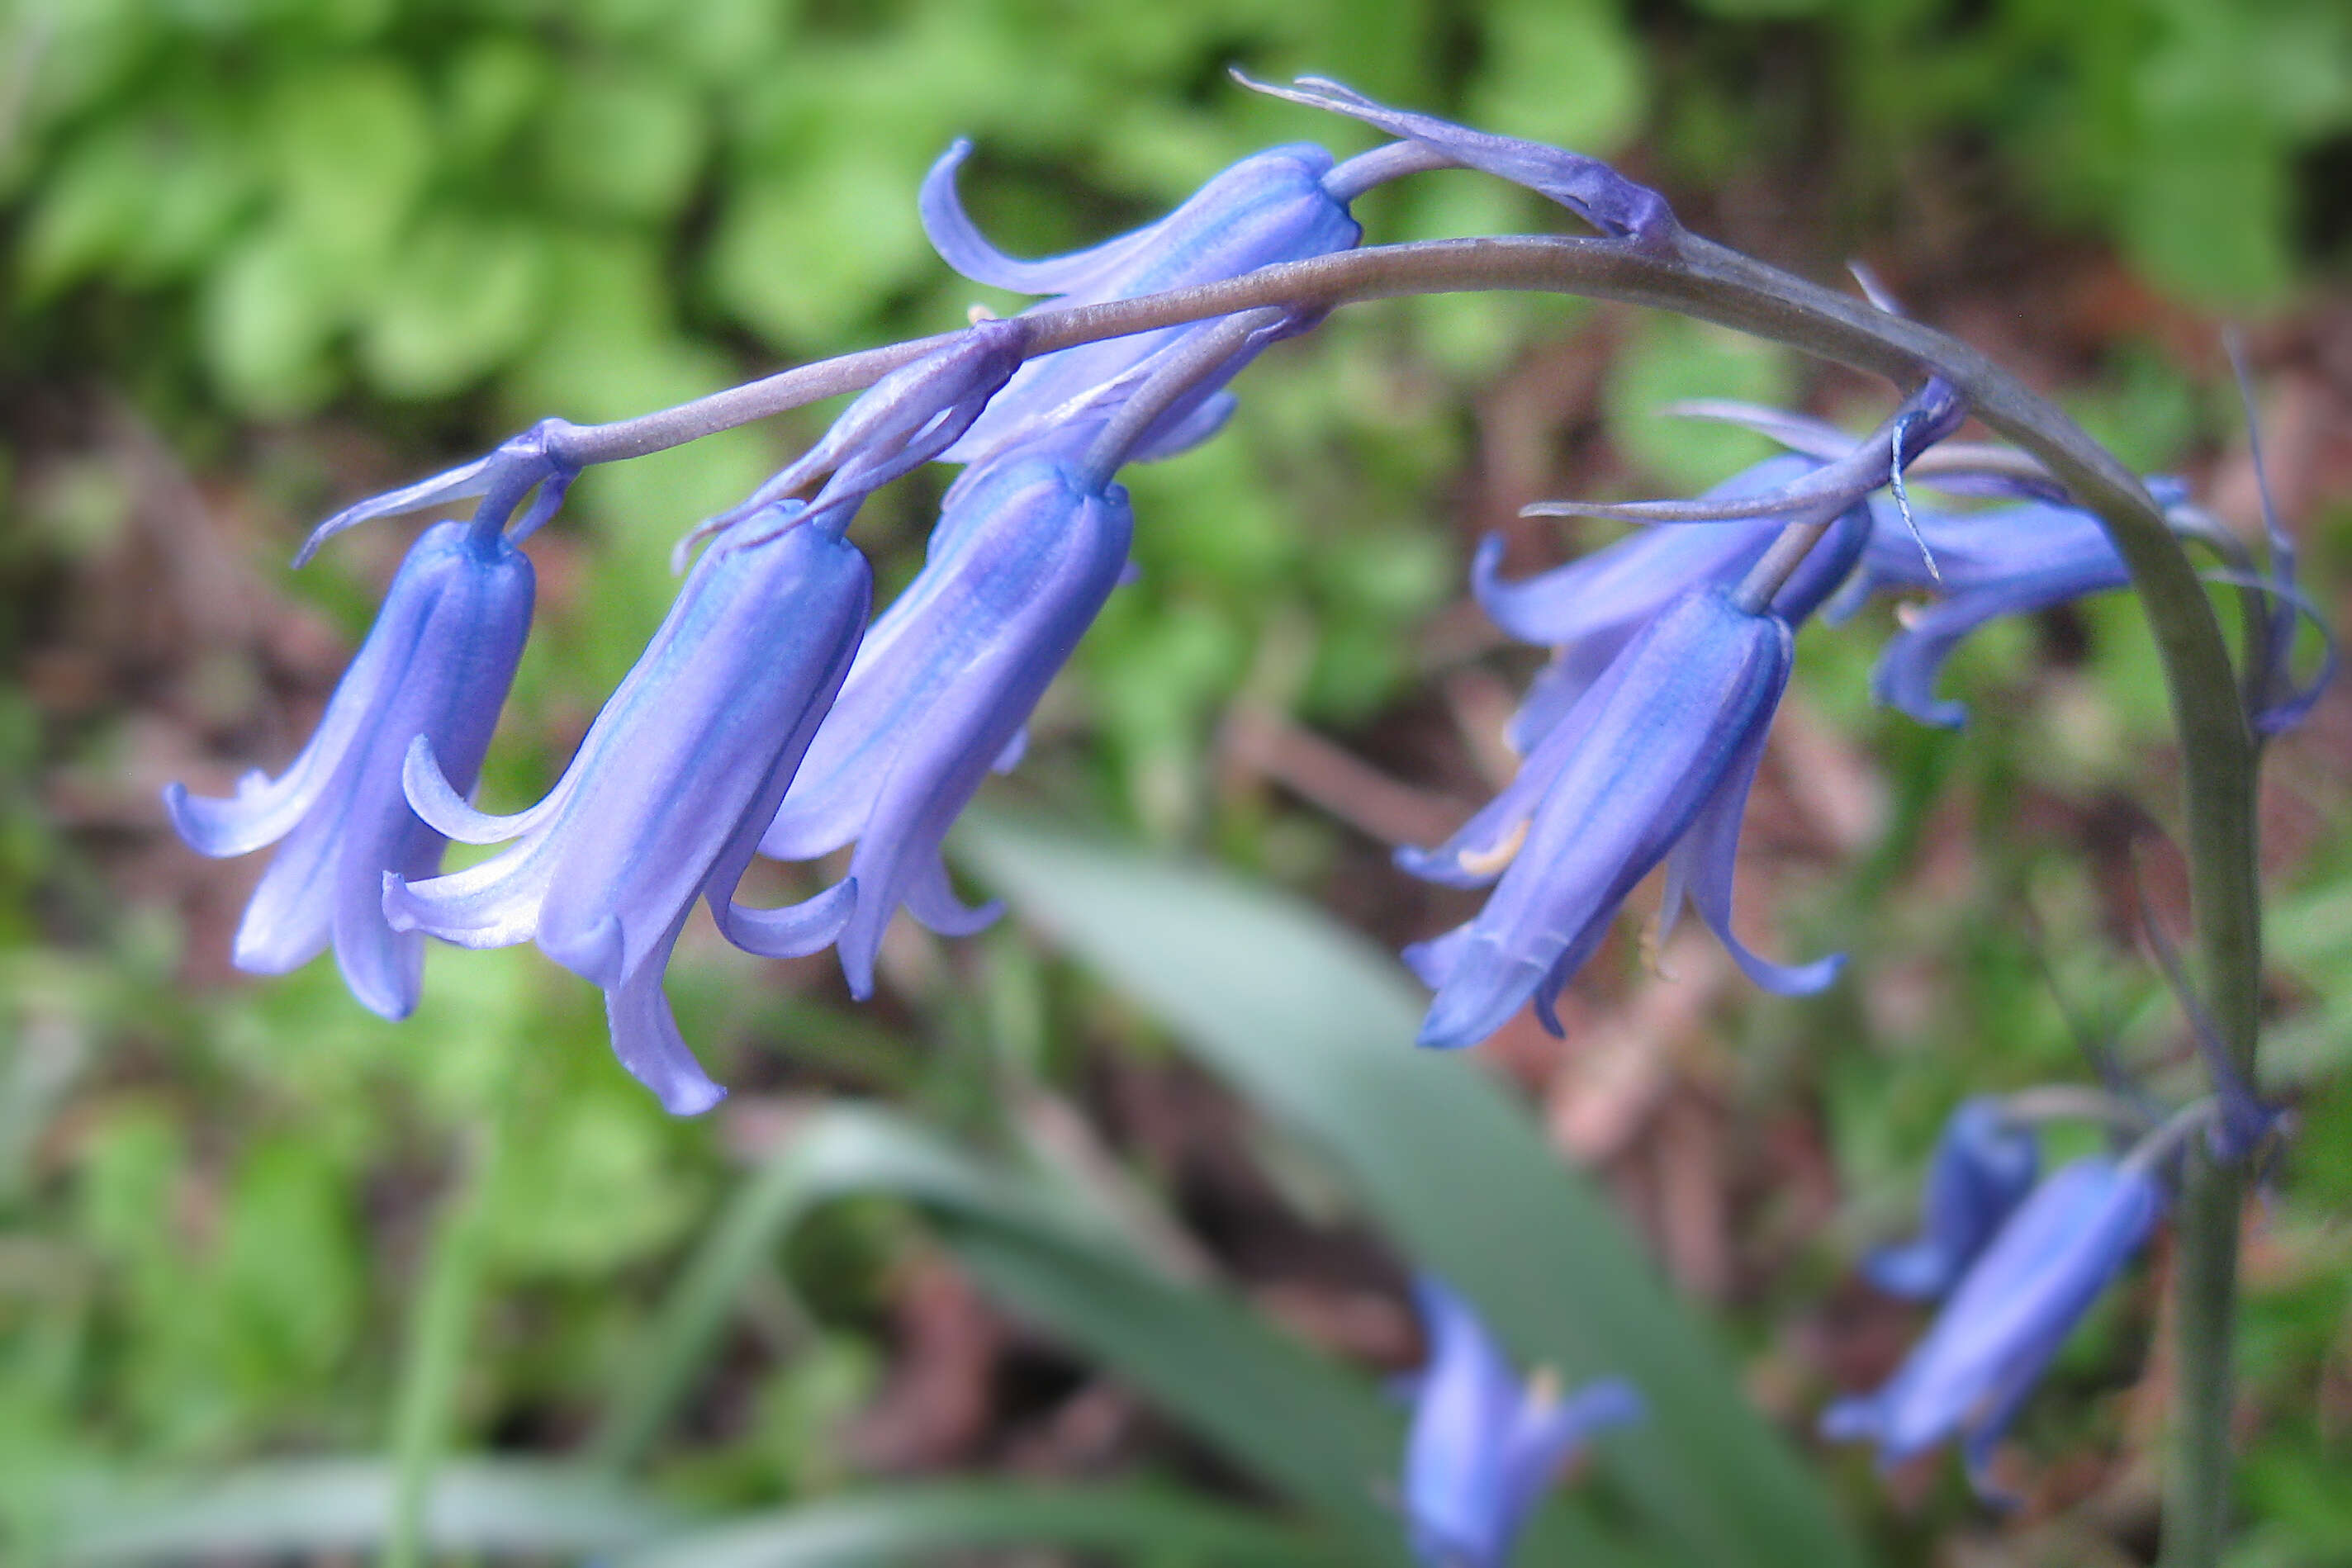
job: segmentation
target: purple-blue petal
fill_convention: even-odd
[[[1417,1545],[1429,1562],[1443,1563],[1447,1550],[1476,1564],[1500,1564],[1500,1550],[1510,1533],[1506,1510],[1504,1446],[1520,1401],[1520,1386],[1513,1369],[1470,1305],[1434,1278],[1422,1276],[1414,1282],[1414,1295],[1429,1342],[1429,1358],[1424,1369],[1406,1447],[1402,1500]]]
[[[1995,1097],[1977,1097],[1963,1103],[1946,1124],[1930,1164],[1923,1197],[1920,1234],[1908,1243],[1877,1249],[1866,1259],[1863,1270],[1874,1285],[1891,1294],[1921,1301],[1937,1299],[1951,1289],[2032,1189],[2039,1174],[2038,1142],[2031,1129],[2009,1119]]]
[[[230,800],[204,800],[173,785],[164,794],[175,825],[199,852],[233,855],[279,841],[236,935],[232,961],[253,973],[281,973],[305,963],[331,943],[353,997],[382,1016],[398,1019],[414,1009],[421,982],[421,943],[387,926],[378,901],[384,875],[427,876],[437,867],[445,840],[411,810],[399,788],[403,758],[414,740],[443,752],[466,788],[473,783],[527,636],[535,586],[530,560],[503,538],[444,522],[420,535],[391,586],[375,624],[329,703],[318,732],[286,775],[273,784],[248,774]]]
[[[623,1061],[674,1107],[710,1100],[677,1059],[690,1062],[659,994],[660,976],[685,913],[698,896],[727,902],[849,667],[870,603],[870,576],[863,556],[827,529],[809,526],[740,548],[725,540],[704,552],[644,654],[601,711],[549,801],[513,821],[529,824],[504,852],[474,867],[430,881],[387,878],[383,903],[391,923],[472,946],[535,939],[545,953],[605,989]]]
[[[1645,1414],[1645,1402],[1629,1382],[1614,1378],[1589,1384],[1564,1399],[1532,1387],[1524,1395],[1505,1439],[1502,1459],[1503,1514],[1513,1538],[1531,1515],[1564,1464],[1599,1431],[1641,1420]]]
[[[1874,696],[1923,724],[1956,729],[1965,723],[1968,711],[1961,703],[1936,698],[1933,687],[1942,666],[1962,640],[1992,619],[2054,608],[2088,593],[2123,587],[2127,580],[2119,562],[2066,562],[2053,568],[2032,571],[1953,595],[1916,613],[1889,643],[1872,678]]]
[[[1786,966],[1764,958],[1748,949],[1731,928],[1732,898],[1738,836],[1750,790],[1762,757],[1769,728],[1758,725],[1746,734],[1736,755],[1691,821],[1690,827],[1672,853],[1661,920],[1672,919],[1685,896],[1750,981],[1780,996],[1813,995],[1832,983],[1843,967],[1843,955],[1832,955],[1806,965]]]
[[[1123,572],[1132,536],[1132,511],[1120,486],[1097,489],[1069,462],[1038,455],[984,469],[950,505],[934,533],[931,553],[913,584],[876,623],[797,779],[766,829],[761,852],[779,858],[810,858],[856,841],[850,871],[861,892],[837,946],[854,995],[871,993],[873,962],[887,924],[901,904],[935,929],[968,933],[994,916],[993,909],[967,910],[951,893],[938,857],[946,833],[993,765],[1003,757]]]
[[[1523,1386],[1508,1360],[1469,1303],[1433,1276],[1414,1280],[1413,1292],[1429,1345],[1428,1360],[1410,1385],[1414,1410],[1404,1461],[1402,1499],[1415,1552],[1430,1568],[1504,1568],[1519,1532],[1568,1456],[1597,1430],[1642,1416],[1639,1394],[1620,1379],[1592,1384],[1564,1401],[1544,1385]]]
[[[2071,1330],[2145,1241],[2163,1210],[2162,1190],[2146,1168],[2096,1157],[2075,1161],[2051,1176],[2015,1210],[1953,1291],[1927,1333],[1888,1385],[1871,1395],[1838,1401],[1822,1416],[1822,1432],[1832,1439],[1874,1441],[1885,1465],[1895,1465],[1949,1437],[1964,1439],[1972,1474],[1980,1479],[1994,1445]]]
[[[1529,999],[1549,1007],[1560,987],[1598,945],[1623,898],[1679,841],[1708,802],[1749,758],[1773,715],[1789,674],[1791,635],[1778,618],[1741,612],[1721,590],[1688,592],[1652,622],[1559,727],[1578,727],[1573,746],[1542,747],[1528,766],[1541,791],[1521,842],[1485,905],[1448,952],[1453,960],[1441,979],[1421,1037],[1424,1044],[1455,1046],[1475,1042]]]
[[[1266,266],[1347,250],[1360,240],[1360,227],[1322,184],[1333,163],[1326,150],[1302,142],[1260,152],[1220,172],[1178,209],[1150,226],[1071,256],[1034,263],[1013,262],[985,246],[954,198],[953,177],[961,154],[952,150],[934,169],[922,198],[927,230],[945,260],[976,280],[1054,295],[1055,306],[1082,306],[1236,277]],[[941,454],[949,461],[975,461],[1030,440],[1046,424],[1066,423],[1076,413],[1098,425],[1118,404],[1100,393],[1209,324],[1196,323],[1139,333],[1044,355],[1024,366],[960,440]],[[1212,434],[1223,418],[1220,388],[1267,343],[1306,323],[1304,318],[1273,333],[1256,335],[1230,361],[1156,421],[1135,449],[1137,457],[1166,455]]]

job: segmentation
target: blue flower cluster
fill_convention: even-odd
[[[971,933],[996,913],[960,902],[940,859],[942,839],[989,771],[1016,765],[1032,710],[1129,567],[1133,516],[1117,468],[1183,451],[1215,434],[1235,404],[1224,384],[1268,344],[1313,327],[1321,311],[1304,308],[1181,325],[1035,355],[1028,319],[984,319],[870,387],[810,452],[686,541],[706,540],[667,618],[545,800],[512,816],[488,816],[467,803],[530,626],[533,573],[517,543],[553,514],[578,469],[562,457],[568,427],[552,421],[458,469],[352,507],[320,528],[304,549],[371,517],[478,499],[471,521],[437,524],[419,540],[310,744],[279,780],[250,776],[228,800],[165,792],[174,824],[200,852],[233,856],[284,841],[236,935],[236,964],[280,973],[331,946],[357,998],[388,1019],[409,1013],[421,988],[423,936],[472,948],[530,943],[604,991],[615,1053],[674,1113],[698,1113],[723,1096],[681,1039],[662,989],[670,952],[698,899],[737,947],[772,957],[836,947],[853,994],[868,996],[883,931],[899,908],[942,934]],[[1074,256],[1020,262],[991,247],[957,203],[958,143],[923,184],[920,214],[940,255],[970,277],[1078,307],[1224,278],[1353,247],[1362,236],[1349,204],[1378,182],[1445,160],[1410,147],[1340,163],[1314,145],[1280,146],[1236,163],[1162,221]],[[869,625],[871,571],[844,534],[868,494],[930,460],[961,463],[915,581]],[[753,855],[800,862],[847,848],[848,873],[834,887],[791,909],[747,909],[735,895]],[[451,840],[508,847],[477,865],[438,875]]]
[[[870,996],[883,932],[900,910],[943,935],[976,932],[997,913],[960,900],[940,859],[944,837],[988,774],[1018,765],[1032,711],[1129,568],[1134,514],[1116,472],[1212,438],[1235,408],[1228,383],[1268,345],[1315,328],[1323,305],[1278,304],[1053,349],[1036,315],[980,319],[874,382],[809,452],[681,544],[682,583],[668,614],[543,800],[509,816],[468,802],[530,629],[534,573],[519,543],[554,514],[577,471],[570,427],[550,421],[475,462],[331,518],[304,549],[365,518],[476,500],[470,521],[440,521],[417,539],[310,743],[278,779],[248,775],[226,800],[164,791],[172,821],[196,851],[227,857],[278,844],[234,940],[240,967],[282,973],[331,947],[355,998],[389,1019],[417,1004],[425,936],[469,948],[529,943],[604,991],[616,1056],[676,1113],[704,1112],[724,1096],[681,1037],[663,989],[671,953],[698,900],[736,947],[777,958],[835,948],[852,994]],[[1688,411],[1752,424],[1789,449],[1693,500],[1530,507],[1639,524],[1626,538],[1530,580],[1505,581],[1495,538],[1476,552],[1472,590],[1498,627],[1550,654],[1507,730],[1517,775],[1445,843],[1397,856],[1418,877],[1491,893],[1474,918],[1404,954],[1433,993],[1419,1038],[1433,1048],[1475,1045],[1528,1008],[1556,1034],[1560,993],[1603,943],[1635,884],[1664,868],[1663,923],[1690,904],[1756,984],[1789,995],[1828,986],[1841,960],[1783,965],[1754,954],[1732,930],[1738,837],[1801,627],[1885,593],[1917,597],[1877,666],[1878,697],[1926,724],[1963,722],[1936,685],[1950,653],[1979,625],[2126,585],[2128,573],[2105,528],[2017,452],[1954,443],[1968,410],[1951,384],[1929,378],[1865,437],[1775,411],[1717,403]],[[1973,1100],[1958,1112],[1934,1155],[1920,1237],[1868,1262],[1887,1291],[1945,1303],[1933,1329],[1886,1387],[1829,1410],[1827,1434],[1874,1440],[1890,1463],[1958,1435],[1979,1486],[1993,1446],[2073,1324],[2152,1232],[2178,1138],[2158,1128],[2123,1157],[2081,1159],[2048,1176],[2015,1101]],[[1612,257],[1664,251],[1681,233],[1664,199],[1586,157],[1384,107],[1313,78],[1265,92],[1366,121],[1396,140],[1346,162],[1310,144],[1280,145],[1234,163],[1160,222],[1069,256],[1019,261],[991,246],[959,204],[960,142],[929,172],[919,213],[939,254],[969,278],[1045,298],[1066,329],[1071,312],[1330,256],[1360,244],[1352,202],[1381,182],[1439,166],[1475,168],[1538,192],[1590,225]],[[1468,1306],[1433,1281],[1418,1291],[1432,1344],[1407,1459],[1403,1499],[1417,1552],[1438,1568],[1497,1568],[1563,1457],[1594,1429],[1639,1414],[1630,1388],[1524,1389]],[[2269,517],[2269,567],[2221,572],[2250,596],[2249,716],[2266,734],[2299,719],[2334,667],[2297,680],[2292,545]],[[874,491],[931,461],[960,464],[912,584],[875,617],[870,568],[845,531]],[[801,904],[751,909],[737,897],[754,855],[802,862],[847,851],[845,874]],[[2242,1157],[2276,1117],[2221,1074],[2219,1144]],[[2183,531],[2211,538],[2178,485],[2150,484]],[[505,848],[444,874],[447,841]],[[1950,507],[1913,507],[1912,484],[1958,498]]]

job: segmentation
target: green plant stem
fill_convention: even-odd
[[[2243,1179],[2238,1170],[2214,1163],[2200,1142],[2189,1157],[2176,1221],[2178,1242],[2174,1274],[2175,1358],[2174,1453],[2167,1477],[2161,1568],[2203,1568],[2221,1560],[2230,1524],[2231,1439],[2237,1248]]]
[[[414,1301],[393,1421],[394,1488],[383,1568],[424,1568],[425,1523],[434,1470],[444,1454],[480,1290],[490,1186],[495,1178],[500,1133],[494,1119],[475,1130],[435,1225],[421,1284]]]

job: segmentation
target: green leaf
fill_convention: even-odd
[[[1559,0],[1505,0],[1486,8],[1484,64],[1469,95],[1468,123],[1492,131],[1547,142],[1582,153],[1603,157],[1631,138],[1639,126],[1645,96],[1641,57],[1619,17],[1617,6],[1594,0],[1565,5]]]
[[[320,259],[290,233],[274,229],[249,239],[229,254],[208,275],[201,305],[204,346],[212,372],[230,400],[250,413],[279,418],[310,411],[332,392],[334,379],[326,350],[342,319],[343,296]]]
[[[543,248],[533,230],[520,225],[488,223],[460,215],[435,214],[419,224],[388,260],[383,281],[372,304],[359,344],[362,364],[377,389],[395,398],[424,399],[448,395],[506,362],[520,349],[542,317],[548,270]]]
[[[1051,1545],[1116,1553],[1123,1559],[1224,1564],[1305,1564],[1345,1562],[1311,1538],[1248,1513],[1157,1489],[1126,1487],[1089,1489],[950,1484],[905,1487],[741,1518],[620,1558],[612,1568],[851,1568],[855,1565],[905,1563],[920,1554],[993,1545]]]
[[[360,1552],[384,1539],[394,1490],[391,1467],[374,1458],[344,1458],[260,1466],[137,1500],[113,1500],[62,1531],[58,1558],[68,1564],[94,1565],[219,1556],[289,1557]],[[680,1529],[685,1516],[610,1477],[564,1467],[478,1459],[449,1464],[437,1471],[423,1535],[440,1552],[603,1553],[628,1549]]]
[[[1668,495],[1699,491],[1779,450],[1764,437],[1730,425],[1664,414],[1663,408],[1676,401],[1700,397],[1724,398],[1767,403],[1785,402],[1792,390],[1792,357],[1788,350],[1726,329],[1663,312],[1649,312],[1636,318],[1626,350],[1612,373],[1607,397],[1612,439],[1654,476]]]
[[[1180,867],[1034,826],[986,817],[967,821],[957,841],[961,855],[1021,912],[1160,1015],[1203,1061],[1277,1123],[1335,1161],[1384,1230],[1422,1268],[1447,1279],[1481,1306],[1497,1333],[1528,1363],[1556,1366],[1572,1381],[1623,1375],[1644,1393],[1650,1419],[1599,1446],[1599,1462],[1620,1480],[1658,1542],[1710,1568],[1824,1568],[1860,1561],[1811,1479],[1747,1404],[1720,1345],[1668,1291],[1589,1182],[1565,1166],[1530,1120],[1474,1061],[1412,1046],[1424,999],[1394,962],[1315,911],[1201,869]]]
[[[809,160],[765,178],[739,180],[729,189],[709,258],[710,283],[722,307],[772,345],[793,350],[843,341],[870,318],[889,292],[936,269],[908,193],[909,171],[859,148]]]
[[[1099,1217],[1058,1186],[979,1162],[920,1126],[881,1111],[838,1109],[814,1119],[741,1192],[690,1262],[643,1343],[627,1358],[628,1375],[590,1450],[607,1466],[631,1465],[646,1452],[702,1363],[748,1277],[803,1214],[821,1203],[851,1194],[892,1196],[916,1204],[938,1220],[983,1283],[1020,1312],[1110,1367],[1267,1484],[1348,1530],[1367,1562],[1397,1561],[1401,1545],[1394,1520],[1376,1504],[1373,1489],[1398,1452],[1399,1416],[1369,1381],[1330,1365],[1223,1297],[1160,1277]]]
[[[254,136],[275,158],[279,221],[299,235],[310,258],[319,264],[364,273],[381,262],[403,228],[434,162],[434,120],[415,81],[388,63],[356,64],[283,77]]]
[[[691,195],[705,153],[707,136],[702,112],[694,96],[651,74],[606,70],[563,76],[543,127],[542,159],[550,191],[583,213],[639,220],[662,220],[673,217]]]

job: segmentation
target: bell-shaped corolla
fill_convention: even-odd
[[[1032,455],[982,469],[944,510],[918,577],[876,622],[760,848],[775,859],[805,860],[856,842],[848,876],[857,884],[856,910],[838,939],[841,962],[854,995],[869,996],[880,936],[898,905],[942,935],[969,935],[994,917],[994,908],[969,909],[954,897],[940,853],[944,836],[992,766],[1016,758],[1029,714],[1122,575],[1132,533],[1132,513],[1123,487],[1092,483],[1076,465],[1055,457]]]
[[[1782,967],[1751,953],[1731,934],[1731,895],[1738,829],[1772,717],[1790,674],[1792,636],[1777,614],[1742,611],[1722,589],[1689,591],[1651,622],[1544,737],[1510,786],[1439,850],[1400,857],[1419,875],[1464,886],[1496,883],[1485,906],[1469,924],[1405,952],[1406,960],[1436,992],[1419,1038],[1424,1046],[1457,1048],[1483,1040],[1530,1001],[1546,1028],[1561,1032],[1552,1006],[1566,983],[1600,945],[1625,896],[1661,861],[1669,869],[1662,918],[1670,922],[1686,897],[1754,981],[1782,994],[1804,994],[1830,983],[1840,960]]]
[[[381,904],[391,924],[473,948],[534,941],[550,956],[604,989],[614,1047],[622,1063],[677,1114],[700,1113],[723,1096],[682,1040],[661,987],[670,952],[696,897],[706,897],[723,934],[747,950],[780,957],[816,951],[835,936],[856,899],[847,883],[790,910],[748,910],[732,901],[738,882],[850,665],[870,606],[870,573],[864,557],[828,528],[798,526],[740,547],[724,538],[698,559],[661,628],[594,721],[562,779],[541,803],[513,817],[489,817],[469,808],[446,778],[434,747],[413,747],[404,774],[409,800],[430,823],[463,842],[515,842],[482,863],[425,882],[394,873],[382,877]]]
[[[421,535],[394,578],[375,623],[331,698],[316,733],[285,773],[274,780],[248,773],[229,800],[194,797],[175,782],[164,790],[164,803],[180,835],[202,854],[230,857],[279,843],[235,936],[232,961],[249,973],[276,974],[294,969],[332,944],[345,982],[362,1005],[387,1019],[404,1018],[415,1007],[422,983],[423,939],[387,925],[380,901],[384,876],[428,877],[438,868],[446,840],[414,812],[401,791],[402,758],[419,737],[445,759],[456,789],[472,789],[526,639],[533,608],[534,575],[529,559],[501,534],[444,521]]]
[[[1641,1418],[1644,1409],[1637,1391],[1620,1378],[1593,1383],[1565,1398],[1548,1376],[1522,1383],[1470,1305],[1435,1279],[1424,1277],[1415,1281],[1415,1297],[1430,1347],[1425,1369],[1412,1380],[1414,1410],[1406,1451],[1401,1496],[1415,1552],[1429,1568],[1504,1568],[1517,1536],[1568,1459],[1596,1432]]]
[[[2092,1157],[2073,1162],[2053,1174],[2011,1215],[1946,1301],[1929,1331],[1888,1384],[1871,1395],[1839,1400],[1822,1415],[1821,1432],[1832,1440],[1869,1440],[1878,1445],[1884,1469],[1902,1463],[1948,1437],[1959,1437],[1969,1476],[1980,1495],[1998,1500],[1989,1469],[1996,1447],[2070,1332],[2147,1240],[2164,1207],[2163,1191],[2154,1175],[2137,1161]]]
[[[2039,1174],[2038,1141],[2032,1128],[2008,1117],[1999,1098],[1979,1095],[1964,1102],[1947,1122],[1931,1159],[1922,1198],[1920,1233],[1908,1242],[1874,1250],[1864,1262],[1864,1272],[1872,1282],[1889,1294],[1922,1301],[1940,1298],[1954,1286],[2033,1186]]]
[[[1001,254],[981,235],[956,196],[956,173],[971,147],[961,140],[934,165],[922,188],[919,211],[931,243],[947,264],[974,281],[1026,294],[1053,296],[1045,305],[1075,308],[1238,277],[1261,267],[1351,249],[1362,235],[1343,195],[1334,193],[1332,155],[1309,142],[1279,146],[1251,155],[1217,174],[1175,211],[1150,225],[1069,256],[1024,262]],[[1099,426],[1119,405],[1116,388],[1138,385],[1150,366],[1214,323],[1212,319],[1133,334],[1045,354],[1025,364],[943,457],[973,462],[1076,421]],[[1202,378],[1154,420],[1126,457],[1143,462],[1184,450],[1213,435],[1230,414],[1234,400],[1222,388],[1268,342],[1310,325],[1321,313],[1297,313],[1279,329],[1255,335],[1219,369]]]
[[[1789,519],[1769,517],[1710,526],[1646,528],[1556,569],[1514,582],[1499,577],[1503,538],[1492,534],[1483,540],[1472,562],[1472,591],[1490,620],[1516,639],[1553,648],[1553,660],[1538,674],[1506,737],[1523,758],[1645,625],[1669,602],[1696,587],[1734,584],[1763,554]],[[1713,487],[1706,498],[1726,501],[1782,489],[1819,465],[1803,456],[1783,455],[1765,460]]]

